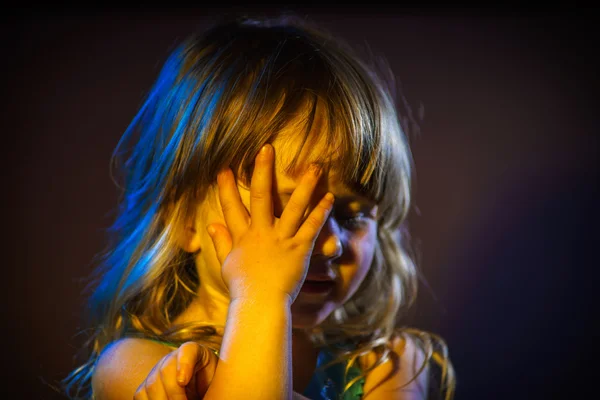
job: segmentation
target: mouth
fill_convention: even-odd
[[[333,290],[335,284],[333,280],[312,280],[306,279],[303,284],[301,288],[301,292],[305,293],[322,294],[327,294]]]

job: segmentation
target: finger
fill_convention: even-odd
[[[331,211],[334,201],[334,195],[328,192],[311,212],[299,229],[296,235],[295,234],[296,239],[313,243],[321,230]]]
[[[241,199],[235,178],[231,169],[228,168],[218,173],[217,180],[219,192],[219,200],[226,224],[233,237],[237,237],[247,228],[249,217],[248,213]]]
[[[187,400],[186,395],[185,388],[178,384],[177,379],[177,350],[164,357],[159,369],[160,380],[167,396],[168,400]]]
[[[282,238],[286,238],[293,237],[297,232],[306,212],[316,186],[321,176],[321,169],[314,164],[303,176],[299,185],[293,192],[283,211],[278,225],[280,234]]]
[[[261,149],[255,160],[255,165],[251,181],[250,194],[250,207],[251,225],[259,228],[271,226],[274,218],[273,212],[272,191],[273,159],[273,151],[271,145],[265,144]]]
[[[197,363],[195,369],[194,378],[192,381],[195,391],[202,399],[204,396],[209,386],[213,379],[219,359],[211,350],[204,348],[204,361]]]
[[[146,391],[146,386],[148,381],[152,376],[156,376],[157,367],[159,366],[160,362],[154,366],[148,374],[146,378],[139,386],[136,391],[134,395],[134,400],[149,400],[149,397],[147,392]],[[162,363],[162,358],[161,361]]]
[[[205,352],[205,348],[194,342],[186,342],[180,346],[177,352],[177,379],[179,384],[183,386],[188,384],[194,372],[195,367],[197,363],[203,364],[206,360]]]
[[[133,400],[149,400],[149,399],[144,387],[145,381],[144,383],[143,382],[138,388],[133,397]]]
[[[215,224],[211,224],[206,228],[212,240],[218,260],[222,266],[226,258],[230,252],[233,244],[231,235],[226,227],[220,224],[213,223]]]
[[[144,390],[149,400],[168,400],[167,394],[161,380],[160,371],[160,364],[157,365],[150,373],[146,379],[144,383]]]

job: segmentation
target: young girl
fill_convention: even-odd
[[[411,153],[394,104],[393,86],[385,70],[358,57],[349,47],[304,22],[290,17],[277,19],[242,19],[220,24],[202,35],[188,39],[169,56],[154,86],[117,147],[115,158],[121,168],[124,191],[117,218],[110,231],[113,239],[93,280],[96,284],[87,311],[94,332],[85,348],[87,361],[63,380],[65,393],[72,399],[116,400],[121,399],[400,399],[453,398],[454,374],[443,339],[435,335],[403,326],[400,319],[416,298],[416,272],[402,229],[410,204]]]

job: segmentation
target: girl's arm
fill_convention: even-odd
[[[267,296],[248,298],[241,298],[233,300],[230,305],[217,369],[212,382],[205,396],[205,400],[220,399],[261,399],[270,400],[287,399],[292,392],[291,365],[291,302],[288,296]]]
[[[212,351],[192,342],[185,343],[175,351],[163,345],[149,340],[130,338],[120,340],[112,344],[102,353],[92,378],[92,385],[95,400],[123,400],[140,399],[151,400],[164,399],[164,393],[171,399],[184,399],[188,400],[201,399],[206,392],[214,375],[218,360]],[[294,391],[292,400],[311,400]],[[179,380],[177,371],[182,372],[187,376],[184,383]]]
[[[292,194],[279,219],[273,216],[272,188],[274,156],[271,146],[267,145],[257,158],[251,182],[250,215],[242,202],[233,173],[229,168],[218,175],[219,198],[226,225],[212,224],[213,232],[209,229],[221,267],[221,274],[229,290],[231,299],[219,360],[204,398],[208,400],[220,399],[288,400],[293,398],[291,347],[291,305],[299,292],[305,277],[314,243],[332,208],[333,198],[329,193],[304,217],[321,174],[318,168],[309,168]],[[138,358],[134,352],[124,355],[120,351],[123,362],[107,359],[109,375],[125,383],[126,391],[130,395],[134,382],[145,380],[144,384],[154,391],[156,381],[172,382],[173,368],[164,371],[163,365],[171,366],[173,358],[157,367],[157,360],[140,355],[143,365],[135,365]],[[129,374],[133,369],[136,373],[131,378],[123,378],[121,374]]]
[[[272,146],[266,145],[256,158],[250,189],[250,214],[242,201],[233,172],[229,169],[222,171],[217,178],[220,202],[226,225],[211,223],[209,230],[221,267],[221,274],[229,290],[231,298],[220,355],[220,359],[212,382],[205,396],[207,400],[236,399],[271,400],[289,400],[293,397],[291,346],[291,305],[297,296],[304,280],[315,241],[332,208],[333,196],[329,193],[305,216],[321,174],[320,169],[314,166],[305,173],[279,218],[274,217],[272,197],[274,169],[274,156]]]

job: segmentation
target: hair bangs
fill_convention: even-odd
[[[232,92],[236,100],[231,103],[227,114],[242,122],[232,125],[223,132],[237,142],[235,147],[243,151],[233,154],[228,163],[237,174],[243,184],[248,185],[252,174],[255,155],[263,144],[279,138],[298,144],[294,157],[284,163],[283,168],[289,176],[298,176],[310,162],[337,172],[346,186],[375,202],[379,202],[383,198],[385,170],[389,161],[389,152],[385,147],[382,129],[384,115],[389,113],[375,81],[357,66],[348,64],[340,68],[336,61],[326,57],[319,50],[318,46],[298,52],[297,46],[288,42],[272,50],[278,53],[266,56],[254,65],[247,81]],[[284,53],[294,50],[295,55],[292,61],[280,62],[291,58]]]

